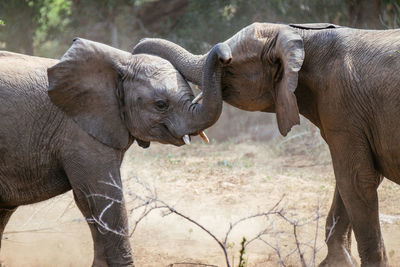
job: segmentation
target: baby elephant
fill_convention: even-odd
[[[136,138],[139,145],[146,147],[153,141],[180,146],[193,135],[210,126],[218,119],[222,107],[220,73],[221,62],[229,62],[231,53],[227,45],[216,45],[208,57],[203,70],[203,103],[192,103],[193,95],[188,84],[174,67],[167,61],[155,56],[140,54],[134,55],[99,43],[77,38],[60,61],[0,51],[0,241],[6,223],[18,206],[29,204],[48,199],[72,189],[76,203],[88,222],[94,242],[94,266],[133,266],[133,256],[127,235],[128,227],[120,174],[120,166],[124,153]]]

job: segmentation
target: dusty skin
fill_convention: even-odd
[[[211,230],[218,237],[223,237],[231,222],[254,213],[269,210],[280,198],[284,197],[279,207],[292,219],[301,221],[312,220],[299,229],[299,238],[302,243],[313,242],[315,236],[316,222],[313,217],[320,202],[320,216],[316,247],[322,247],[316,255],[316,263],[320,262],[326,254],[324,243],[324,224],[334,190],[334,177],[327,145],[314,133],[303,129],[292,132],[287,138],[275,137],[270,142],[230,141],[204,145],[197,140],[189,147],[178,148],[155,144],[145,151],[134,145],[125,156],[122,171],[128,210],[135,204],[128,193],[139,191],[140,186],[134,182],[136,177],[157,189],[158,197]],[[1,258],[5,266],[87,266],[91,264],[93,250],[89,230],[81,215],[73,202],[71,192],[48,201],[19,208],[5,229]],[[137,266],[167,266],[173,263],[187,262],[212,264],[218,266],[225,266],[223,254],[215,242],[194,225],[174,215],[162,216],[162,211],[156,210],[140,223],[131,239]],[[268,226],[270,233],[264,237],[273,245],[279,244],[281,254],[286,255],[295,248],[292,226],[277,217],[271,216],[268,220],[262,219],[247,221],[241,224],[233,231],[229,250],[230,258],[235,257],[232,265],[236,266],[240,240],[244,236],[250,238]],[[398,208],[400,198],[398,185],[385,180],[379,190],[382,230],[391,266],[400,266],[400,214]],[[279,260],[275,251],[258,240],[248,247],[246,253],[248,266],[279,266]],[[300,266],[298,255],[294,253],[285,260],[286,266]],[[302,245],[307,263],[312,260],[311,251],[307,246]],[[356,247],[353,241],[353,253],[357,256]],[[131,224],[136,217],[130,214]]]

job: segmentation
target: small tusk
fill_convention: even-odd
[[[210,143],[209,139],[206,134],[205,134],[202,130],[199,134],[202,139],[204,142],[204,143],[209,144]]]
[[[198,94],[192,101],[193,104],[198,103],[203,97],[203,93],[202,92]]]
[[[190,145],[190,139],[188,135],[184,135],[182,138],[184,142],[186,145]]]

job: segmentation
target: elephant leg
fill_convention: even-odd
[[[127,218],[122,191],[118,188],[113,188],[114,185],[98,186],[84,186],[80,185],[78,190],[74,190],[75,200],[79,208],[89,224],[94,244],[94,257],[93,266],[133,266],[132,252],[129,241]],[[117,184],[119,188],[121,184],[119,177],[113,176],[109,184]]]
[[[108,266],[107,261],[105,255],[104,246],[98,231],[96,225],[88,222],[89,229],[90,229],[93,241],[94,253],[94,259],[92,265],[92,266],[101,267],[106,267]],[[74,192],[74,196],[75,202],[77,206],[86,219],[91,217],[91,213],[90,209],[88,205],[85,201],[80,200]]]
[[[6,226],[11,216],[15,211],[18,208],[16,207],[12,208],[0,208],[0,249],[1,247],[1,242],[3,237],[3,233]]]
[[[326,231],[325,235],[328,248],[328,254],[325,259],[321,262],[320,267],[324,266],[354,266],[356,262],[351,254],[351,237],[352,229],[349,218],[338,190],[337,185],[335,189],[333,201],[327,218],[326,225]]]
[[[361,261],[361,266],[388,266],[387,259],[380,228],[379,219],[377,188],[382,180],[382,176],[375,170],[372,156],[368,141],[364,139],[361,135],[353,139],[348,136],[342,136],[336,132],[333,136],[333,140],[328,138],[338,190],[354,232]]]
[[[11,216],[15,211],[18,208],[16,207],[12,208],[0,208],[0,250],[3,237],[3,233],[6,226]],[[0,261],[0,266],[3,266],[1,259]]]
[[[107,159],[103,156],[89,155],[85,159],[70,161],[69,160],[65,169],[74,193],[75,202],[88,222],[91,232],[94,244],[94,257],[93,266],[134,266],[132,252],[129,239],[128,223],[124,200],[119,168],[120,159]],[[97,160],[97,162],[91,162],[91,160]]]

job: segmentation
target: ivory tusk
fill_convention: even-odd
[[[188,135],[184,135],[182,138],[184,142],[186,145],[190,145],[190,139]]]
[[[198,103],[203,97],[203,93],[202,92],[198,94],[192,101],[193,104]]]
[[[205,134],[202,130],[199,134],[202,139],[204,142],[204,143],[209,144],[210,143],[209,139],[206,134]]]

